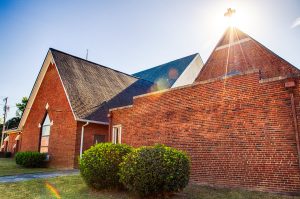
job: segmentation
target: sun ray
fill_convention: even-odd
[[[242,47],[241,43],[238,43],[241,51],[246,64],[249,65],[249,64],[244,53],[243,47]],[[234,29],[235,33],[236,36],[239,41],[240,39],[236,30],[237,29]]]

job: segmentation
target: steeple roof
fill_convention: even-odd
[[[172,61],[152,68],[142,71],[133,74],[133,76],[155,83],[157,83],[161,80],[163,80],[163,82],[166,88],[171,88],[176,81],[177,81],[178,77],[182,75],[182,74],[188,67],[198,54],[199,57],[198,53],[195,54],[191,55]],[[171,71],[175,71],[175,75],[169,74],[173,72]]]
[[[225,76],[235,74],[242,73],[248,70],[255,69],[259,69],[261,74],[262,79],[280,76],[289,76],[297,74],[300,74],[300,70],[283,59],[264,46],[248,35],[244,33],[238,29],[234,27],[229,27],[225,32],[219,41],[212,53],[203,67],[196,81],[201,81]]]

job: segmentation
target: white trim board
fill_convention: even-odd
[[[72,112],[74,119],[76,120],[79,118],[77,118],[71,105],[70,99],[68,93],[67,94],[66,89],[64,85],[61,77],[56,64],[54,58],[53,61],[55,65],[56,70],[61,82],[62,86],[64,90],[64,92],[67,98],[68,103]],[[52,53],[51,54],[52,56]]]
[[[112,128],[112,143],[117,144],[121,144],[122,142],[122,125],[120,124],[116,125],[113,125]],[[118,129],[118,135],[116,135],[115,129]],[[119,137],[116,137],[117,136]]]
[[[87,122],[92,123],[105,125],[109,125],[109,123],[105,122],[91,120],[81,119],[77,118],[76,121],[81,122]]]
[[[54,64],[55,67],[66,96],[71,110],[74,117],[75,121],[82,122],[88,122],[98,124],[108,125],[108,123],[99,121],[88,120],[77,118],[71,105],[70,98],[69,100],[69,95],[67,94],[66,89],[64,85],[61,77],[56,64],[52,55],[51,50],[48,50],[47,54],[39,73],[35,82],[32,90],[29,97],[28,102],[25,109],[20,122],[18,129],[23,129],[23,125],[24,126],[33,104],[39,89],[42,83],[46,73],[50,64]]]
[[[171,88],[179,87],[182,86],[194,83],[194,82],[201,70],[203,66],[204,65],[202,60],[199,54],[197,54],[194,58],[182,73],[176,81],[172,86]]]
[[[19,124],[18,129],[23,129],[23,127],[26,121],[32,107],[34,101],[39,89],[42,82],[49,66],[49,65],[54,63],[53,61],[53,57],[49,49],[47,53],[47,54],[42,66],[35,82],[32,90],[29,97],[27,104],[23,113],[22,116],[21,120]]]
[[[18,128],[21,129],[22,129],[25,124],[26,121],[29,114],[39,89],[44,79],[46,73],[50,64],[54,64],[55,67],[58,75],[61,81],[61,83],[68,101],[69,105],[75,120],[76,120],[76,117],[73,110],[70,102],[69,97],[67,93],[58,70],[52,54],[50,49],[49,49],[45,59],[45,60],[39,73],[33,88],[31,93],[29,97],[29,99],[24,112],[23,114]]]

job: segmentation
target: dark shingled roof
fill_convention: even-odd
[[[107,115],[109,109],[121,106],[132,104],[133,96],[134,96],[146,93],[150,91],[153,83],[145,80],[139,79],[130,75],[109,68],[65,53],[51,48],[50,50],[53,56],[57,68],[70,101],[71,106],[75,115],[79,119],[84,119],[104,122],[108,122]]]
[[[197,55],[197,53],[192,55],[191,55],[163,64],[149,69],[133,74],[133,76],[159,84],[163,84],[164,89],[165,88],[171,88],[178,78],[193,60]]]

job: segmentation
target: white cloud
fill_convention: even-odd
[[[291,27],[292,28],[296,28],[294,27],[300,26],[300,17],[296,19],[293,23]]]

